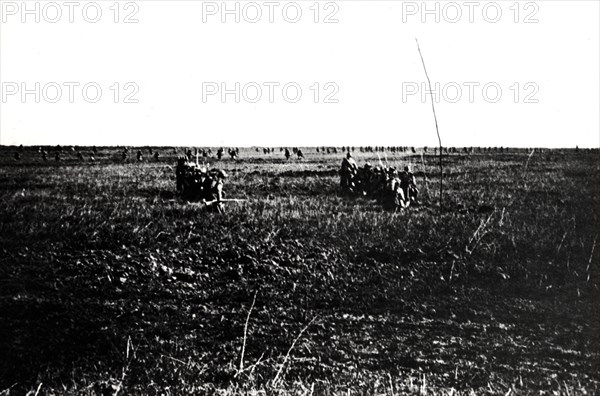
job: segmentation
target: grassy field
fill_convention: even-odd
[[[61,161],[43,162],[35,149],[26,148],[19,161],[13,158],[16,148],[0,148],[0,395],[45,394],[65,395],[130,394],[171,395],[204,394],[418,394],[422,395],[493,394],[600,394],[600,158],[597,151],[535,151],[513,150],[496,153],[451,154],[444,158],[444,209],[439,208],[437,159],[431,154],[385,154],[391,165],[413,164],[422,193],[423,206],[396,213],[385,212],[371,199],[342,196],[337,172],[343,153],[327,155],[306,147],[304,160],[285,160],[279,150],[269,155],[244,148],[239,160],[209,161],[230,173],[225,186],[228,198],[249,198],[248,203],[231,203],[224,215],[204,212],[200,206],[180,201],[175,194],[175,150],[160,147],[161,161],[121,161],[119,148],[101,148],[95,162],[77,160],[74,152],[65,152]],[[377,155],[355,151],[356,161],[378,163]]]

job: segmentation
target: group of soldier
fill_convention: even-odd
[[[209,211],[223,213],[224,209],[224,200],[223,185],[227,175],[225,171],[216,169],[208,169],[206,166],[200,165],[196,162],[189,161],[187,157],[179,157],[176,167],[176,189],[183,199],[190,201],[201,202],[206,206]]]
[[[402,171],[398,171],[396,168],[382,165],[373,167],[368,161],[361,167],[358,166],[349,150],[342,162],[340,172],[340,184],[343,192],[348,194],[371,197],[379,201],[385,209],[392,210],[405,209],[412,205],[419,205],[418,198],[419,191],[416,183],[416,179],[409,165],[405,166]]]
[[[460,154],[469,155],[476,153],[509,153],[523,152],[530,153],[533,149],[509,149],[502,147],[465,147],[461,149],[454,147],[445,147],[441,149],[437,147],[423,147],[419,148],[403,146],[368,146],[352,147],[348,146],[336,147],[327,147],[323,146],[315,148],[316,153],[337,155],[340,151],[344,153],[352,153],[356,152],[365,153],[398,153],[427,154],[439,155],[440,151],[444,155]],[[47,161],[52,158],[56,161],[73,158],[68,152],[73,152],[79,161],[89,160],[95,162],[99,150],[94,146],[91,152],[80,151],[73,146],[62,147],[58,144],[54,149],[46,147],[39,147],[37,151],[43,161]],[[214,150],[210,148],[190,148],[184,149],[184,154],[189,162],[198,157],[220,160],[228,154],[231,160],[238,160],[241,153],[239,147],[225,149],[222,147]],[[132,156],[139,162],[143,162],[148,154],[150,159],[157,162],[161,160],[161,155],[158,151],[150,147],[131,153],[129,148],[125,147],[120,150],[120,159],[127,163]],[[300,160],[305,159],[305,154],[302,149],[295,147],[291,148],[279,147],[278,151],[288,160],[294,157]],[[24,155],[24,148],[21,144],[13,156],[16,161],[20,161]],[[266,155],[272,154],[276,151],[275,147],[262,147],[262,153]],[[535,148],[536,152],[544,152],[544,149]],[[174,154],[178,153],[178,148],[172,148]],[[255,147],[256,153],[260,152],[261,148]]]
[[[299,159],[304,159],[304,155],[301,149],[297,148],[293,148],[292,151],[297,157]],[[286,160],[289,160],[292,155],[290,152],[291,151],[287,148],[285,148],[284,153]]]
[[[155,151],[151,148],[149,148],[149,155],[153,157],[155,161],[159,161],[160,159],[160,153],[157,151]],[[127,161],[129,157],[129,150],[126,146],[121,153],[121,157],[123,161]],[[136,155],[136,159],[138,162],[142,162],[144,157],[143,154],[142,150],[137,150]]]
[[[78,161],[83,161],[87,158],[92,162],[96,161],[96,155],[98,154],[98,150],[96,146],[91,147],[91,152],[87,153],[76,150],[74,146],[66,149],[58,145],[57,145],[52,152],[47,151],[45,147],[39,147],[37,151],[43,161],[48,161],[51,154],[56,162],[66,159],[73,158],[67,153],[71,152],[74,153]],[[14,160],[21,161],[24,151],[23,146],[20,146],[18,150],[14,154]],[[160,161],[160,153],[149,147],[149,155],[156,161]],[[121,151],[121,159],[124,161],[128,161],[130,154],[127,147]],[[144,155],[141,149],[136,151],[136,158],[138,162],[142,162],[144,158]]]
[[[53,152],[53,156],[55,161],[60,161],[64,158],[69,157],[64,153],[69,151],[76,152],[76,156],[78,160],[82,161],[84,160],[84,156],[82,152],[76,150],[74,146],[69,147],[71,148],[65,149],[61,145],[57,145]],[[39,146],[37,152],[45,162],[49,160],[49,153],[45,147]],[[22,144],[14,154],[14,158],[16,161],[20,161],[25,151],[25,150]],[[93,152],[89,156],[90,161],[95,161],[95,155],[97,150],[94,145]]]

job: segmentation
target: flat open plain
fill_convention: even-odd
[[[175,160],[184,149],[154,148],[162,157],[156,162],[144,147],[144,162],[135,161],[135,147],[125,163],[118,148],[99,148],[95,163],[88,160],[89,148],[77,148],[86,154],[83,162],[65,148],[60,163],[54,160],[52,147],[45,163],[35,148],[25,148],[18,161],[13,158],[17,148],[0,148],[0,395],[44,394],[67,395],[122,394],[178,395],[197,394],[412,394],[431,395],[470,394],[532,394],[589,395],[600,394],[600,158],[597,151],[556,150],[526,151],[455,153],[444,156],[444,208],[439,208],[439,168],[434,154],[381,153],[382,161],[398,166],[412,163],[421,189],[423,205],[400,213],[385,212],[373,199],[340,195],[338,170],[343,154],[317,153],[314,148],[303,148],[306,159],[286,161],[278,148],[274,154],[242,148],[239,160],[208,161],[229,173],[225,188],[228,198],[248,198],[248,203],[229,203],[225,215],[204,212],[200,205],[184,203],[175,194]],[[357,162],[378,164],[377,154],[356,151]]]

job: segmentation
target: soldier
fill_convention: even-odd
[[[158,162],[160,158],[160,155],[158,151],[157,151],[155,152],[154,153],[154,157],[155,161],[157,161]]]
[[[203,182],[207,174],[207,169],[204,167],[200,167],[195,163],[186,163],[185,166],[185,170],[183,186],[183,190],[182,197],[188,200],[195,201],[203,198]]]
[[[372,165],[368,162],[366,162],[363,167],[358,169],[356,180],[357,180],[357,191],[362,195],[366,195],[368,194],[372,178]]]
[[[227,174],[222,170],[218,170],[209,173],[203,184],[204,203],[211,212],[224,213],[224,205],[222,201],[224,197],[223,188],[225,178],[227,178]]]
[[[386,174],[386,179],[381,200],[382,206],[387,210],[393,210],[395,211],[399,208],[404,209],[407,205],[403,191],[401,187],[401,181],[398,177],[397,171],[393,168],[390,168]]]
[[[411,203],[417,205],[418,203],[417,199],[419,191],[416,185],[416,179],[410,167],[411,166],[405,166],[403,171],[400,175],[400,186],[403,192],[405,203],[406,201],[406,206],[410,205]]]
[[[376,199],[380,199],[384,191],[385,185],[387,179],[387,175],[385,170],[380,166],[376,166],[372,172],[372,176],[369,188],[368,194],[376,198]]]
[[[176,169],[176,188],[177,192],[181,193],[183,190],[184,184],[185,170],[186,162],[186,158],[180,156],[178,159]]]
[[[220,160],[221,160],[223,155],[224,150],[222,147],[217,150],[217,159]]]
[[[143,155],[141,150],[138,150],[136,154],[137,161],[140,162],[143,160]]]
[[[285,156],[286,160],[289,160],[291,155],[291,154],[288,148],[285,148]]]
[[[346,156],[342,161],[340,172],[340,183],[342,190],[352,192],[354,189],[354,181],[358,168],[357,164],[352,157],[352,155],[349,151]]]
[[[301,149],[298,149],[297,154],[298,159],[302,159],[304,158],[303,153]]]

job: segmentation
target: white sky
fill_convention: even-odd
[[[87,23],[81,14],[85,1],[74,8],[74,23],[69,23],[69,7],[57,2],[63,14],[58,23],[49,23],[42,12],[47,1],[27,1],[31,10],[39,3],[40,23],[30,14],[22,24],[22,3],[1,0],[2,22],[0,26],[0,77],[3,95],[0,101],[0,144],[261,146],[266,145],[437,145],[429,94],[423,103],[420,90],[425,77],[415,42],[418,37],[432,83],[447,88],[436,107],[443,143],[448,146],[599,147],[600,137],[600,1],[521,1],[480,2],[472,6],[474,22],[469,22],[469,7],[464,1],[439,3],[440,23],[431,15],[422,23],[423,2],[381,1],[350,1],[320,2],[320,23],[314,23],[313,1],[297,1],[303,13],[299,23],[289,23],[282,17],[283,1],[274,9],[274,23],[269,23],[269,7],[258,0],[263,16],[257,24],[245,21],[242,7],[249,2],[239,1],[241,22],[235,23],[233,14],[221,23],[222,2],[142,0],[125,7],[126,1],[120,1],[119,23],[114,23],[113,1],[97,1],[103,13],[98,23]],[[252,82],[263,86],[261,99],[255,104],[229,94],[223,104],[220,95],[209,96],[203,104],[202,91],[204,82],[226,83],[229,90]],[[98,103],[85,102],[81,90],[83,84],[98,83],[103,93]],[[298,83],[303,94],[297,103],[286,103],[281,88],[285,83]],[[136,103],[123,103],[124,96],[134,88],[123,89],[126,82],[137,84]],[[324,96],[334,89],[323,87],[328,81],[337,85],[336,103],[323,103]],[[497,103],[490,103],[496,92],[492,87],[485,98],[482,87],[490,82],[503,91]],[[21,98],[22,83],[31,90],[40,82],[40,104],[32,93]],[[50,82],[63,86],[59,102],[49,103],[56,93]],[[74,88],[74,103],[70,103],[66,81],[81,84]],[[266,81],[281,84],[274,88],[274,103],[270,103]],[[120,82],[119,103],[114,103],[112,85]],[[314,90],[309,89],[317,81],[320,85],[319,103],[314,103]],[[336,23],[322,23],[337,5]],[[133,11],[138,23],[123,24],[122,19]],[[416,85],[420,93],[403,98],[403,91]],[[209,10],[214,5],[220,9],[216,15],[203,15],[203,7]],[[457,5],[463,14],[457,23],[448,22],[456,13]],[[498,23],[490,23],[497,8],[503,12]],[[449,102],[456,97],[456,84],[463,89],[458,103]],[[47,19],[53,19],[56,9],[47,5]],[[472,104],[466,83],[474,83]],[[528,93],[539,103],[524,103]],[[294,8],[290,4],[287,17],[294,18]],[[523,23],[528,15],[538,23]],[[248,8],[248,18],[254,17],[254,9]],[[88,18],[96,16],[90,5]],[[428,8],[433,9],[436,2],[428,1]],[[227,1],[232,10],[236,1]],[[247,95],[256,96],[252,87]]]

